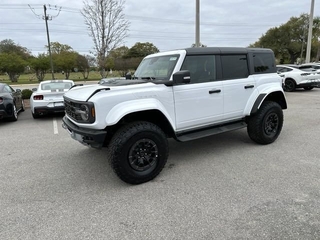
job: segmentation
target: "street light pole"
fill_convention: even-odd
[[[313,20],[314,8],[314,4],[315,0],[311,0],[311,7],[309,19],[309,25],[308,40],[307,44],[306,59],[306,63],[309,63],[310,61],[311,50],[312,36]]]
[[[200,5],[199,1],[201,0],[196,0],[196,27],[195,36],[196,34],[195,39],[195,45],[196,47],[200,47],[200,12],[199,14],[200,10]]]
[[[48,17],[46,13],[47,7],[46,9],[46,5],[43,5],[44,9],[44,16],[45,20],[44,18],[46,25],[46,29],[47,35],[48,47],[50,62],[51,67],[52,79],[52,80],[56,79],[54,77],[54,72],[53,63],[51,51],[50,40],[48,26]]]

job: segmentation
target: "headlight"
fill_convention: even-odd
[[[81,105],[80,108],[80,115],[82,119],[82,120],[87,121],[89,120],[89,109],[87,105]]]
[[[64,102],[66,115],[75,121],[81,123],[94,123],[95,121],[95,110],[94,103],[90,102],[76,101],[70,99],[64,96]]]
[[[95,117],[95,115],[94,108],[84,104],[81,104],[79,108],[74,112],[78,115],[80,115],[82,121],[89,122],[87,121],[91,122],[92,119],[90,119]],[[91,112],[90,111],[91,108]],[[91,113],[91,115],[89,114]]]

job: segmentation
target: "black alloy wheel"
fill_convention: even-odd
[[[128,156],[129,163],[132,168],[137,171],[141,171],[142,172],[154,167],[156,163],[158,160],[158,148],[155,142],[150,139],[142,139],[138,141],[131,147],[131,148],[129,152],[129,158]]]
[[[160,127],[152,123],[143,121],[139,121],[137,122],[132,122],[125,125],[116,132],[112,138],[109,145],[109,158],[113,169],[120,179],[127,183],[134,184],[140,184],[151,180],[157,176],[163,169],[167,161],[169,149],[168,146],[168,141],[166,136]]]
[[[290,92],[294,91],[296,87],[296,83],[295,82],[293,79],[286,79],[285,82],[284,90],[288,92]]]

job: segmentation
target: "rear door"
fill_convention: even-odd
[[[255,90],[256,86],[254,77],[249,75],[249,69],[248,58],[247,54],[230,54],[226,55],[221,55],[222,74],[224,94],[224,120],[226,121],[244,117],[242,116],[247,103],[250,97]]]

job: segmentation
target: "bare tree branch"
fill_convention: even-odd
[[[118,47],[122,44],[125,37],[127,37],[127,33],[129,26],[129,22],[125,18],[123,11],[125,0],[84,0],[84,7],[81,13],[84,18],[89,31],[89,35],[92,39],[94,44],[94,54],[97,59],[98,64],[101,71],[102,78],[105,76],[105,68],[109,52]]]

